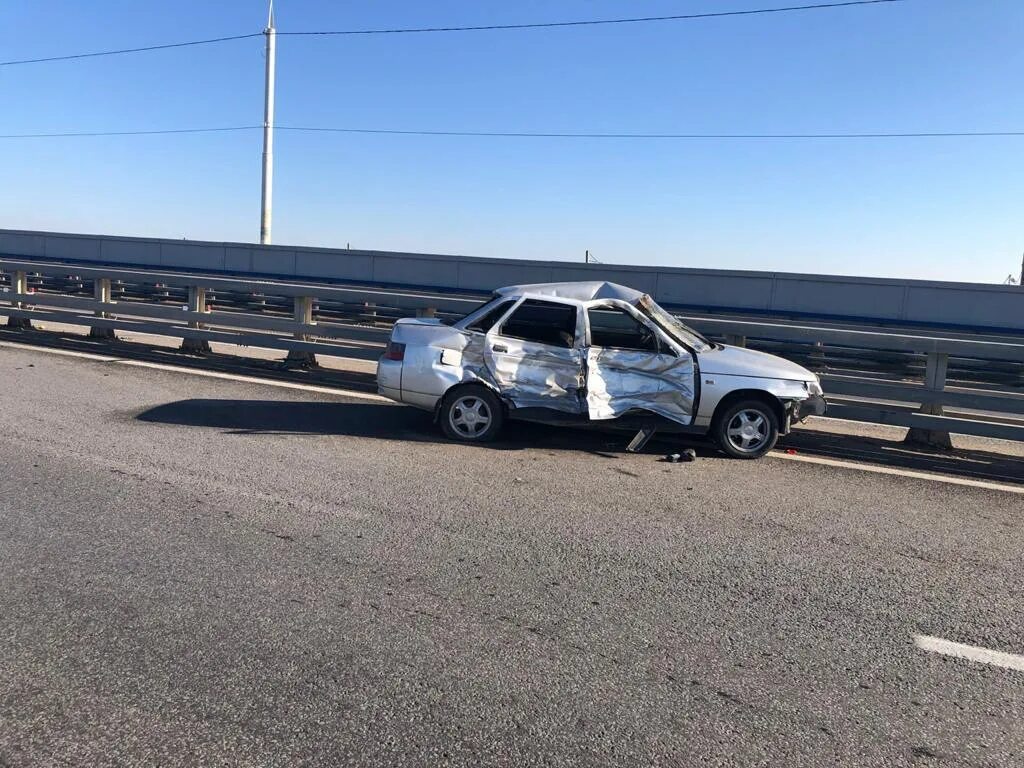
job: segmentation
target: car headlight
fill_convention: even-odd
[[[823,390],[818,379],[809,381],[805,381],[804,386],[808,393],[813,396],[818,396],[823,395]]]

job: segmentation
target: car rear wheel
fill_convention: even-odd
[[[759,458],[772,449],[777,441],[779,433],[778,418],[773,408],[767,403],[757,400],[748,400],[733,404],[716,418],[713,430],[713,437],[722,451],[733,458],[746,459],[754,459]]]
[[[495,439],[503,423],[502,406],[497,397],[488,389],[482,386],[471,385],[457,388],[446,397],[439,415],[443,432],[450,439],[467,442],[485,442]]]

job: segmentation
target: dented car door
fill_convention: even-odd
[[[501,394],[517,408],[540,407],[571,413],[584,413],[587,406],[582,395],[583,379],[582,322],[577,304],[555,300],[523,299],[501,323],[486,333],[484,355],[488,371]]]
[[[633,410],[652,412],[685,425],[691,424],[695,413],[695,365],[691,352],[671,342],[668,336],[626,302],[610,302],[589,307],[586,312],[588,341],[586,360],[587,405],[589,417],[595,420],[613,419]]]

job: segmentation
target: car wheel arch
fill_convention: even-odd
[[[484,387],[493,393],[501,405],[503,414],[507,418],[509,409],[507,403],[497,388],[488,382],[480,379],[470,379],[472,380],[458,382],[447,389],[437,401],[434,408],[433,414],[434,422],[439,422],[442,409],[446,401],[450,398],[458,391],[466,388],[477,387]]]
[[[776,395],[763,389],[738,389],[730,392],[723,397],[716,406],[710,424],[715,425],[717,421],[732,405],[745,400],[754,400],[763,402],[771,407],[778,421],[780,434],[784,434],[788,422],[786,405]]]

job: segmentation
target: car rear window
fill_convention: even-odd
[[[506,300],[498,303],[492,308],[474,322],[466,327],[467,330],[487,333],[493,326],[504,314],[510,307],[514,300]]]
[[[525,300],[505,322],[501,329],[501,335],[513,338],[566,348],[573,346],[576,328],[576,306],[537,300]]]

